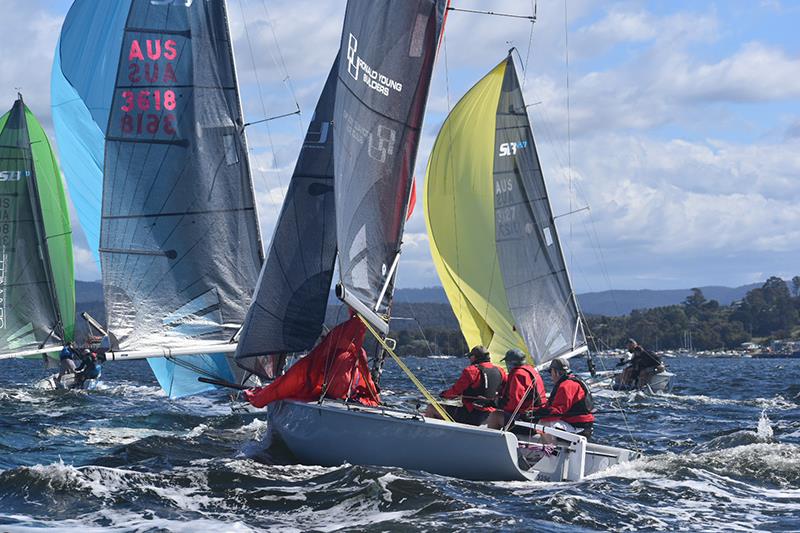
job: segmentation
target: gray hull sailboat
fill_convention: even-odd
[[[336,77],[332,148],[335,204],[336,240],[341,281],[336,288],[337,296],[357,313],[390,354],[390,347],[382,341],[388,330],[387,322],[411,184],[411,179],[433,62],[446,8],[445,1],[375,2],[351,0],[348,4]],[[303,462],[326,465],[345,463],[401,467],[468,479],[485,480],[578,479],[636,455],[628,451],[589,443],[582,437],[550,429],[543,430],[561,440],[530,469],[520,458],[520,449],[538,445],[520,442],[516,434],[426,418],[417,412],[385,406],[370,407],[322,397],[312,403],[286,399],[270,404],[268,415],[273,433]],[[286,314],[287,300],[273,301],[266,286],[261,286],[243,331],[239,349],[248,346],[252,354],[272,352],[269,344],[250,344],[250,337],[261,330],[259,323]],[[329,116],[333,88],[330,77],[315,116]],[[297,168],[301,168],[304,158],[313,157],[308,135]],[[282,219],[298,205],[294,199],[287,198]],[[557,355],[562,346],[575,346],[574,339],[563,339],[561,345],[552,344]],[[295,346],[309,349],[313,341],[310,335]],[[324,124],[312,122],[311,129],[320,132]],[[265,269],[261,276],[262,284],[269,277]],[[485,150],[494,151],[492,138]],[[307,257],[320,257],[306,249]],[[436,401],[421,387],[429,401]],[[315,320],[313,332],[321,330]]]
[[[53,80],[54,118],[68,180],[81,199],[78,211],[84,219],[90,246],[96,251],[101,266],[110,346],[108,359],[147,358],[163,389],[173,398],[199,392],[212,387],[197,380],[198,375],[233,381],[242,377],[230,354],[236,349],[231,340],[242,324],[263,258],[225,2],[125,0],[106,2],[75,0],[65,20],[54,65]]]

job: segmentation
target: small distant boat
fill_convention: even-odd
[[[652,374],[645,383],[641,384],[637,383],[633,383],[629,385],[624,385],[621,383],[622,373],[620,372],[614,374],[612,389],[620,391],[632,391],[636,390],[653,394],[660,393],[670,393],[673,387],[675,374],[664,369],[663,371]]]
[[[11,110],[0,118],[0,359],[46,355],[58,361],[58,352],[74,337],[75,301],[71,228],[67,200],[57,162],[43,128],[19,96]]]

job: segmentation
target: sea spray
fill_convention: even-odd
[[[774,434],[773,430],[771,426],[771,422],[766,413],[766,409],[763,409],[757,425],[757,434],[759,439],[763,441],[768,442],[772,440]]]

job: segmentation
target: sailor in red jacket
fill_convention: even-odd
[[[449,389],[440,394],[441,398],[452,399],[462,396],[462,406],[444,405],[445,409],[455,422],[478,426],[484,423],[489,415],[495,410],[495,403],[506,378],[506,373],[502,368],[492,363],[489,351],[484,347],[479,345],[472,348],[468,355],[470,360],[470,365],[465,368],[456,383]],[[433,406],[429,405],[424,415],[431,418],[441,418]]]
[[[571,372],[568,361],[563,358],[557,358],[551,361],[550,372],[554,385],[546,405],[533,411],[533,416],[540,419],[541,424],[580,434],[590,440],[593,432],[594,419],[593,412],[593,400],[591,392],[586,384]]]
[[[512,418],[516,414],[515,419],[530,421],[531,410],[540,407],[546,402],[547,396],[543,380],[537,370],[531,365],[527,364],[525,354],[516,348],[507,352],[504,358],[509,372],[504,386],[501,391],[497,404],[500,409],[492,413],[487,421],[487,427],[497,429],[508,426]]]

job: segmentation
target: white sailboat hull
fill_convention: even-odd
[[[322,404],[291,401],[280,401],[269,406],[270,427],[302,463],[333,466],[345,463],[397,467],[471,480],[503,481],[545,479],[555,480],[578,479],[606,468],[614,464],[635,458],[638,454],[627,450],[586,443],[582,455],[580,473],[570,461],[576,457],[575,447],[565,443],[550,449],[551,453],[538,460],[529,471],[518,466],[518,437],[512,433],[424,418],[415,414],[378,408],[368,408],[327,401]]]

